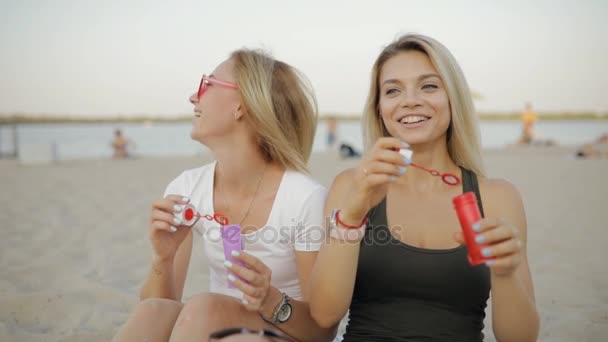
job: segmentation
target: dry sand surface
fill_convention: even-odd
[[[139,288],[148,271],[150,254],[146,231],[151,201],[162,193],[166,184],[182,170],[198,166],[209,160],[202,157],[113,161],[78,161],[39,165],[19,165],[13,161],[0,161],[0,291],[0,341],[109,341],[137,300]],[[608,341],[608,274],[606,246],[608,242],[608,160],[574,160],[569,150],[558,148],[515,148],[484,153],[489,175],[510,180],[519,187],[525,202],[529,225],[529,255],[535,283],[537,301],[542,320],[540,341]],[[311,159],[312,174],[327,186],[338,171],[352,165],[355,161],[341,161],[331,154],[318,154]],[[207,272],[202,252],[195,248],[185,292],[188,297],[207,288]],[[490,340],[494,340],[490,329],[486,329]]]

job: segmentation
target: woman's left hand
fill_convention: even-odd
[[[241,252],[237,255],[233,254],[234,258],[242,262],[244,266],[229,262],[225,262],[225,267],[239,277],[235,277],[230,273],[228,277],[234,286],[243,292],[243,303],[249,311],[259,312],[263,312],[266,307],[271,306],[274,308],[275,303],[267,303],[272,300],[271,297],[271,270],[261,261],[257,258],[245,252]]]
[[[484,218],[473,225],[473,230],[476,234],[476,242],[482,246],[481,252],[483,257],[488,259],[486,264],[495,276],[509,276],[515,271],[522,261],[523,242],[520,237],[520,232],[516,227],[505,220],[500,218]],[[460,231],[456,236],[457,241],[464,243],[463,235]]]

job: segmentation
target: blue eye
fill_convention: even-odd
[[[436,89],[438,88],[437,85],[433,84],[426,84],[422,86],[422,89]]]
[[[397,91],[397,89],[393,88],[391,88],[385,91],[385,95],[389,95]]]

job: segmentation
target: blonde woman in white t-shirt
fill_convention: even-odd
[[[198,92],[190,97],[195,113],[191,137],[211,149],[216,161],[197,169],[185,171],[168,185],[164,198],[153,202],[149,235],[153,250],[151,269],[140,294],[141,301],[113,341],[207,341],[210,332],[230,327],[239,327],[254,330],[278,328],[296,340],[307,341],[327,341],[332,339],[336,329],[322,329],[311,319],[307,302],[309,297],[308,282],[323,236],[323,210],[327,190],[306,173],[306,165],[311,152],[316,124],[316,104],[312,92],[296,69],[261,52],[250,50],[236,50],[208,76],[203,76]],[[191,228],[176,220],[186,203],[194,205],[200,214],[222,213],[233,223],[241,224],[244,251],[237,257],[246,267],[225,263],[219,223],[202,218]],[[195,295],[182,304],[184,284],[194,242],[202,245],[209,260],[210,292]],[[250,284],[229,275],[229,269]],[[203,238],[193,239],[197,231]]]

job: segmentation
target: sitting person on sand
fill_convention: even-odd
[[[604,134],[597,139],[591,143],[583,145],[576,153],[576,156],[580,158],[599,158],[608,157],[608,134]]]
[[[149,235],[153,250],[150,270],[140,295],[141,300],[113,341],[207,341],[211,332],[236,326],[251,330],[278,329],[298,341],[330,341],[335,335],[335,327],[322,328],[311,318],[307,301],[310,296],[309,279],[322,239],[323,213],[326,189],[307,174],[306,167],[312,149],[317,117],[316,104],[312,92],[296,69],[261,52],[249,50],[236,50],[208,76],[202,77],[198,92],[190,97],[195,113],[191,137],[209,148],[216,160],[199,168],[185,171],[167,186],[164,198],[153,202]],[[244,252],[232,254],[243,266],[226,261],[221,236],[221,222],[202,218],[191,228],[178,218],[187,203],[193,205],[201,215],[225,214],[231,224],[240,224]],[[183,291],[194,242],[194,230],[203,236],[196,245],[204,248],[209,264],[209,293],[197,294],[182,304]]]
[[[342,159],[353,158],[357,158],[361,157],[360,153],[352,146],[350,144],[346,143],[341,143],[340,146],[339,150],[339,154]]]
[[[115,129],[115,136],[111,144],[113,149],[113,159],[122,159],[130,157],[127,149],[129,145],[129,141],[127,139],[122,133],[120,129]]]
[[[535,303],[533,285],[527,258],[526,222],[522,200],[516,188],[506,181],[486,178],[483,171],[478,123],[468,85],[455,59],[443,45],[429,37],[411,34],[403,36],[385,48],[378,57],[372,69],[372,83],[362,121],[364,125],[366,154],[356,167],[338,174],[329,192],[326,207],[330,240],[323,243],[312,274],[310,304],[312,316],[321,326],[332,327],[351,309],[343,341],[482,341],[486,303],[491,292],[494,333],[498,341],[536,341],[539,330],[539,318]],[[478,243],[483,244],[483,263],[474,267],[469,263],[460,224],[451,200],[464,192],[474,193],[480,205],[482,219],[472,225]],[[433,169],[459,176],[462,185],[450,186],[431,176]]]

